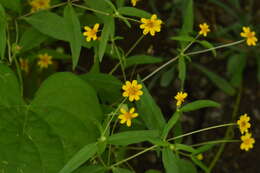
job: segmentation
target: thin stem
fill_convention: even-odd
[[[237,95],[236,102],[235,102],[233,111],[232,116],[232,120],[230,121],[234,121],[236,117],[238,114],[238,110],[240,105],[242,90],[242,86],[240,86],[240,89],[238,94]],[[218,150],[218,151],[213,159],[210,164],[209,168],[210,172],[214,167],[222,154],[224,150],[226,144],[224,143],[223,143]],[[225,135],[224,140],[227,140],[233,137],[234,136],[230,134],[233,132],[233,129],[231,125],[226,131]]]
[[[128,56],[133,50],[140,42],[144,37],[143,33],[138,39],[131,47],[127,52],[125,55],[125,57],[129,57]]]
[[[240,142],[240,140],[215,140],[213,141],[209,141],[196,144],[190,145],[192,147],[196,147],[209,144],[213,144],[226,143]]]
[[[108,162],[107,160],[108,166],[110,164],[111,154],[111,144],[109,144],[108,151]],[[114,132],[117,124],[118,122],[118,118],[113,125],[111,133],[112,136]]]
[[[114,117],[117,113],[126,100],[128,98],[125,98],[119,105],[117,108],[112,114],[111,118],[107,124],[105,128],[103,133],[102,134],[103,137],[105,135],[107,130],[108,130],[109,126],[111,123]]]
[[[86,10],[98,13],[104,15],[109,16],[113,16],[113,14],[112,14],[98,10],[91,8],[85,6],[72,3],[72,5]]]
[[[174,140],[187,136],[197,133],[210,130],[214,129],[228,126],[233,126],[237,124],[234,123],[227,123],[229,124],[225,124],[213,126],[205,128],[198,130],[183,134],[184,135],[180,135],[169,139],[166,141],[170,141]]]
[[[143,77],[142,82],[146,81],[148,79],[152,76],[159,71],[173,62],[177,60],[180,56],[180,55],[177,56],[171,59],[159,67],[151,73],[144,78]]]
[[[183,49],[182,53],[183,53],[195,42],[200,35],[198,34],[187,46]]]
[[[117,55],[119,59],[119,61],[123,75],[125,82],[126,80],[126,76],[124,68],[124,66],[123,62],[124,58],[122,57],[121,56],[118,49],[116,45],[114,43],[115,47],[115,50]]]
[[[198,51],[191,52],[186,54],[183,54],[189,56],[190,55],[194,55],[203,53],[218,49],[231,46],[239,44],[245,41],[246,40],[241,40],[234,42],[225,44],[211,48]]]
[[[114,167],[119,165],[132,159],[142,154],[151,150],[152,150],[157,147],[157,145],[153,145],[155,146],[152,146],[148,148],[146,148],[146,149],[131,156],[116,163],[110,166],[111,169]]]

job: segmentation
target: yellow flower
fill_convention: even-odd
[[[132,6],[136,6],[136,3],[141,0],[131,0],[131,2]]]
[[[137,101],[139,100],[141,95],[143,95],[143,92],[141,91],[142,87],[142,85],[137,83],[137,80],[133,80],[132,83],[130,81],[126,81],[125,85],[122,86],[123,91],[124,89],[123,96],[125,97],[129,97],[129,101],[131,101],[131,102],[135,100]]]
[[[82,34],[85,36],[86,36],[86,41],[88,42],[92,40],[90,39],[95,40],[97,40],[98,39],[97,34],[99,28],[99,24],[98,23],[94,25],[93,29],[87,26],[86,26],[83,28],[87,31]]]
[[[39,61],[38,59],[38,64],[40,67],[41,68],[48,68],[49,65],[53,64],[52,60],[52,56],[50,56],[46,53],[44,54],[42,54],[38,55]]]
[[[120,123],[122,124],[126,123],[126,124],[129,128],[131,125],[131,121],[132,119],[137,117],[138,115],[138,113],[133,113],[135,112],[135,108],[131,108],[129,112],[125,109],[123,108],[121,108],[120,111],[122,114],[121,114],[117,117],[120,119]]]
[[[50,0],[32,0],[29,2],[32,7],[31,12],[35,12],[43,9],[47,9],[50,8]]]
[[[243,136],[241,136],[242,144],[241,142],[240,149],[243,150],[248,151],[248,150],[253,148],[253,144],[255,143],[255,139],[250,136],[253,134],[249,133],[247,133]]]
[[[26,72],[27,74],[29,71],[29,66],[28,59],[19,59],[20,63],[20,66],[21,70]]]
[[[243,27],[242,30],[243,28],[243,32],[240,33],[241,37],[245,37],[247,39],[246,42],[247,40],[247,45],[250,46],[255,46],[257,41],[259,40],[255,37],[255,32],[251,31],[249,27]]]
[[[177,101],[176,105],[178,106],[182,106],[180,105],[184,102],[185,98],[189,95],[185,92],[178,92],[176,96],[175,97],[175,98]]]
[[[251,126],[250,122],[249,124],[250,117],[247,116],[247,114],[243,114],[245,115],[241,115],[239,121],[238,119],[237,123],[239,126],[240,132],[243,134],[248,132],[248,130]]]
[[[161,31],[161,27],[162,21],[158,19],[157,20],[157,15],[153,14],[150,19],[141,18],[141,22],[144,23],[139,26],[141,27],[139,28],[144,29],[143,32],[144,35],[147,35],[150,31],[150,33],[153,37],[155,34],[155,32],[159,32]]]
[[[203,155],[201,153],[197,155],[196,158],[199,160],[203,160]]]
[[[208,23],[204,23],[199,25],[200,28],[199,35],[204,35],[202,36],[206,37],[208,32],[210,32],[209,25],[206,24]]]

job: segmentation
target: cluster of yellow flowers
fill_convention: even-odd
[[[122,88],[124,91],[122,95],[127,98],[128,98],[130,102],[136,101],[140,100],[140,96],[143,95],[143,91],[141,91],[142,87],[142,85],[140,84],[138,84],[137,80],[133,80],[132,82],[128,81],[126,81]],[[127,126],[130,127],[132,123],[131,122],[132,119],[137,117],[138,115],[138,113],[135,113],[135,109],[136,108],[132,107],[129,112],[127,109],[123,108],[120,109],[121,114],[117,117],[120,119],[120,123],[122,124],[126,123]]]
[[[239,127],[240,131],[242,135],[241,138],[242,142],[240,146],[240,149],[243,150],[248,151],[248,150],[253,148],[253,144],[255,143],[255,140],[252,136],[251,138],[252,134],[248,132],[248,130],[251,126],[250,122],[248,121],[250,121],[250,117],[246,114],[243,115],[241,115],[239,121],[238,119],[237,124]]]
[[[30,3],[31,7],[32,5],[31,12],[35,12],[41,10],[50,8],[50,0],[32,0],[28,2]]]

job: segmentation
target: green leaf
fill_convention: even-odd
[[[149,56],[145,55],[137,55],[129,57],[126,60],[126,64],[125,68],[131,67],[131,66],[135,65],[146,64],[150,64],[159,63],[163,61],[162,58],[158,57]]]
[[[143,94],[138,102],[136,102],[137,107],[139,112],[140,117],[144,122],[147,128],[153,130],[157,130],[161,131],[164,128],[165,124],[165,120],[163,115],[160,109],[157,105],[154,100],[150,94],[148,90],[142,82],[143,89],[142,89],[144,94]],[[140,83],[140,80],[139,81]]]
[[[182,150],[187,152],[194,153],[196,151],[193,147],[183,144],[175,144],[176,150]]]
[[[72,173],[105,173],[106,170],[103,166],[99,165],[95,165],[85,166],[86,165],[82,166]]]
[[[71,5],[68,5],[64,10],[65,28],[67,29],[68,37],[70,44],[72,55],[73,70],[75,70],[76,67],[78,63],[78,61],[80,54],[81,49],[82,37],[80,25],[80,23],[76,13]]]
[[[182,35],[178,36],[170,37],[171,40],[175,40],[180,41],[190,42],[194,40],[194,38],[190,36],[186,35]]]
[[[117,101],[121,98],[122,94],[121,90],[122,84],[120,80],[119,80],[115,77],[111,75],[99,73],[86,73],[88,74],[80,75],[80,76],[83,80],[87,81],[93,88],[95,88],[101,100],[108,101],[106,102],[113,103]]]
[[[108,138],[108,142],[109,144],[118,145],[122,145],[124,146],[136,143],[138,143],[142,142],[147,141],[152,138],[158,138],[159,134],[158,131],[154,130],[137,130],[135,131],[131,131],[121,132],[113,135]]]
[[[179,160],[177,156],[168,148],[164,148],[162,151],[162,159],[165,170],[166,173],[181,173],[179,168],[178,165]]]
[[[217,144],[207,144],[205,145],[204,145],[200,147],[196,148],[196,151],[192,153],[192,154],[196,156],[197,154],[205,152],[209,150]]]
[[[14,73],[4,65],[0,64],[0,129],[0,137],[5,140],[0,142],[0,162],[5,164],[0,164],[0,169],[5,172],[17,172],[17,170],[21,172],[32,173],[36,170],[40,173],[57,173],[69,159],[85,145],[96,141],[99,136],[97,125],[100,125],[100,122],[103,117],[95,92],[87,83],[71,73],[57,73],[46,80],[42,85],[31,104],[26,105],[22,99],[18,82]]]
[[[203,108],[210,107],[218,107],[222,106],[218,103],[214,101],[208,100],[199,100],[192,102],[185,105],[179,110],[183,112],[188,112],[196,110]]]
[[[123,15],[138,17],[143,18],[150,18],[151,16],[151,14],[146,11],[132,7],[122,7],[118,9],[118,12]]]
[[[114,167],[112,170],[113,173],[133,173],[133,172],[129,170],[124,168],[120,168]]]
[[[21,52],[25,52],[34,48],[38,46],[40,46],[40,44],[47,40],[48,37],[45,35],[41,33],[35,29],[31,27],[31,28],[28,29],[23,33],[19,42],[18,45],[22,47]]]
[[[240,86],[243,78],[243,73],[246,66],[246,59],[245,54],[236,54],[232,56],[228,59],[227,70],[230,77],[231,75],[231,81],[230,81],[233,86],[238,87]]]
[[[66,26],[67,26],[63,18],[54,13],[46,11],[41,11],[39,12],[38,12],[29,17],[24,18],[24,20],[30,24],[39,31],[44,34],[56,39],[60,40],[69,41],[70,39],[69,33],[67,33]]]
[[[21,3],[20,1],[22,0],[0,0],[0,5],[1,3],[4,7],[19,13],[21,13]]]
[[[181,35],[186,35],[191,32],[193,31],[193,23],[194,19],[193,10],[193,0],[184,0],[183,3],[183,25],[181,31]]]
[[[99,61],[101,62],[103,58],[107,45],[107,44],[109,37],[109,36],[113,36],[114,32],[114,27],[115,23],[113,22],[115,22],[113,17],[108,17],[104,24],[104,27],[101,34],[101,38],[98,49],[98,53]]]
[[[200,41],[198,40],[196,41],[204,47],[210,49],[208,48],[212,48],[215,46],[213,45],[209,42],[205,40]],[[212,53],[214,56],[215,58],[217,55],[216,50],[214,49],[213,48]]]
[[[236,91],[235,90],[226,80],[213,72],[202,66],[198,64],[193,63],[193,66],[199,70],[207,76],[217,87],[226,93],[232,96],[233,95],[234,95]]]
[[[184,173],[197,173],[197,169],[196,168],[193,164],[193,163],[187,160],[181,159],[180,159],[178,163],[179,165],[180,170],[182,170],[179,172]]]
[[[6,21],[7,19],[6,18],[5,11],[1,4],[0,5],[0,59],[4,59],[5,55],[6,43],[6,27],[7,21]]]
[[[175,75],[175,68],[174,66],[172,67],[168,70],[164,72],[163,73],[161,76],[160,85],[163,87],[168,87],[171,83],[172,82]]]
[[[209,173],[210,173],[210,171],[208,167],[201,161],[196,158],[197,157],[192,156],[191,158],[194,163],[201,168],[204,172]]]
[[[181,81],[181,85],[183,89],[184,86],[184,84],[186,77],[186,67],[185,58],[186,57],[182,56],[178,59],[178,69],[179,73],[178,76]]]
[[[97,151],[97,148],[96,143],[90,143],[92,144],[88,144],[85,146],[72,157],[67,163],[59,172],[60,173],[71,173],[79,167],[89,159],[95,155]]]
[[[168,134],[170,131],[172,129],[179,119],[181,115],[181,113],[179,112],[175,112],[165,126],[162,133],[162,137],[160,137],[164,140],[167,138]]]

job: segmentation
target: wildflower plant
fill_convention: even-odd
[[[196,61],[193,57],[207,53],[217,56],[217,49],[240,46],[257,46],[257,32],[253,31],[248,27],[242,27],[236,30],[237,37],[243,39],[217,43],[209,42],[208,37],[213,39],[215,30],[210,21],[195,22],[193,11],[193,0],[181,1],[183,19],[176,28],[169,28],[175,32],[167,41],[177,43],[178,48],[171,52],[171,57],[167,57],[161,58],[145,51],[141,54],[135,52],[145,39],[150,39],[154,41],[171,22],[159,14],[153,14],[138,7],[139,0],[124,1],[100,0],[71,0],[67,1],[55,0],[48,0],[12,1],[12,5],[4,0],[0,4],[0,137],[0,171],[10,173],[20,172],[29,173],[41,172],[52,173],[92,172],[101,173],[134,173],[135,163],[129,161],[142,157],[145,153],[152,152],[162,165],[161,172],[172,173],[195,173],[199,170],[206,172],[214,172],[214,168],[221,155],[226,143],[232,143],[245,152],[254,149],[255,142],[252,119],[246,113],[238,118],[239,103],[241,99],[243,72],[246,62],[243,56],[239,54],[228,60],[228,72],[231,77],[230,82]],[[189,73],[189,66],[202,73],[220,90],[228,96],[236,96],[235,107],[231,116],[230,122],[223,124],[218,124],[189,131],[182,129],[182,121],[186,114],[203,109],[221,109],[221,104],[206,97],[200,98],[192,94],[187,84],[193,75]],[[226,135],[219,139],[197,142],[184,140],[191,136],[203,132],[211,133],[220,128],[227,128]],[[162,98],[155,95],[153,91],[161,91],[163,87],[151,89],[154,84],[167,86],[173,89],[169,93],[170,113],[164,113],[158,104]],[[127,28],[127,33],[138,33],[138,38],[133,38],[129,35],[123,37],[120,33],[122,28]],[[214,156],[208,154],[214,146],[217,152]],[[235,129],[239,129],[239,137],[232,136]],[[129,46],[120,45],[124,41],[132,45]],[[170,85],[174,79],[176,85]],[[148,173],[155,170],[144,170]]]

